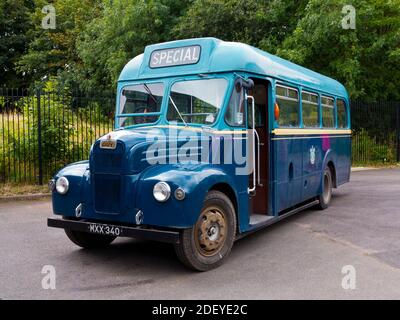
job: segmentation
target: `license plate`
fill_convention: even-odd
[[[116,140],[108,139],[106,140],[101,140],[100,143],[100,148],[105,149],[115,149],[116,147]]]
[[[121,236],[122,234],[122,228],[115,226],[111,225],[94,223],[90,223],[88,227],[90,233],[105,235],[116,236]]]

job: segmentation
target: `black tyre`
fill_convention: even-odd
[[[175,250],[178,257],[185,265],[192,269],[199,271],[206,271],[217,267],[221,265],[229,254],[233,245],[236,233],[236,219],[235,210],[229,198],[224,194],[218,191],[211,191],[206,195],[200,215],[196,223],[192,228],[183,230],[180,236],[180,243],[175,246]]]
[[[117,237],[106,235],[100,235],[84,232],[65,229],[65,232],[69,239],[74,243],[79,246],[83,248],[94,248],[103,247],[108,245]]]
[[[318,208],[322,210],[327,208],[330,204],[332,196],[332,190],[333,184],[332,173],[329,167],[325,168],[324,173],[322,184],[322,192],[319,196],[318,199],[319,201]]]

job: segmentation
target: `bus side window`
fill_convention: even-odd
[[[346,128],[348,127],[347,114],[346,105],[344,101],[345,100],[339,99],[337,101],[337,114],[338,128]]]
[[[323,96],[321,97],[322,115],[322,123],[323,127],[328,128],[334,128],[335,126],[335,116],[334,99],[330,97]]]
[[[228,106],[225,115],[225,120],[229,125],[237,127],[241,127],[245,125],[245,121],[244,98],[244,92],[240,85],[234,87],[232,92]]]
[[[304,127],[319,127],[319,111],[318,96],[317,94],[303,91],[302,94],[302,113],[303,123]]]
[[[277,121],[280,127],[299,127],[299,97],[297,89],[279,85],[276,85],[276,101],[279,107],[279,118]]]

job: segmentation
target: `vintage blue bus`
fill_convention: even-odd
[[[49,183],[52,193],[53,211],[60,218],[48,218],[48,226],[62,228],[73,243],[86,248],[108,245],[117,237],[142,238],[172,243],[180,260],[191,269],[205,271],[220,266],[229,254],[235,240],[261,229],[302,210],[313,207],[327,208],[331,201],[332,189],[349,181],[351,161],[351,139],[349,98],[344,86],[332,79],[245,44],[223,41],[213,38],[199,38],[169,42],[147,46],[144,53],[132,59],[121,72],[118,83],[116,105],[115,130],[97,140],[91,147],[89,160],[71,164],[59,171]]]

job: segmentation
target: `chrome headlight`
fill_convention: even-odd
[[[67,192],[69,188],[69,182],[67,178],[65,177],[61,177],[57,179],[56,184],[56,189],[58,193],[63,194],[67,193]]]
[[[153,189],[153,195],[156,200],[160,202],[164,202],[168,200],[170,196],[171,192],[171,189],[169,185],[165,182],[159,182],[157,183],[156,183]]]

